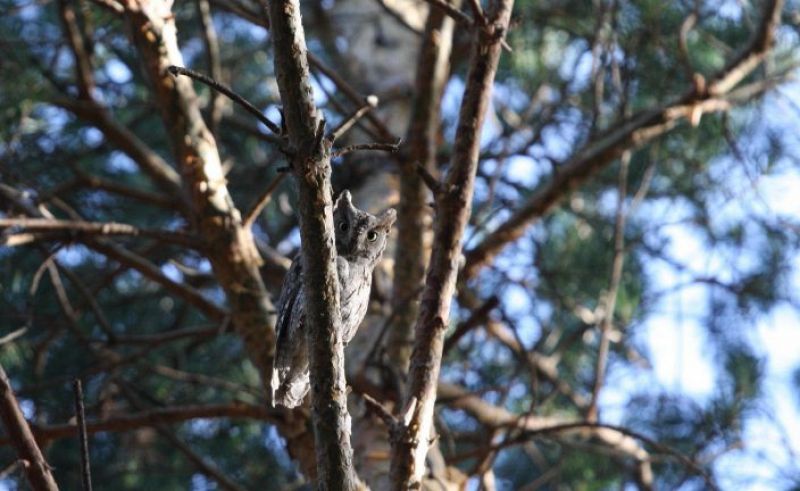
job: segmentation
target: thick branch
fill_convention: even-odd
[[[274,320],[273,309],[259,272],[261,261],[250,229],[242,226],[241,215],[230,196],[215,139],[203,120],[199,107],[199,102],[191,81],[185,77],[173,77],[168,70],[170,66],[184,66],[184,61],[178,45],[175,17],[170,9],[172,1],[127,1],[127,19],[132,25],[131,32],[151,83],[174,154],[190,196],[194,224],[208,245],[204,251],[211,263],[216,277],[225,291],[230,309],[232,324],[243,341],[249,357],[258,368],[263,381],[269,380],[274,342]]]
[[[2,366],[0,366],[0,414],[9,440],[14,446],[19,457],[23,462],[23,467],[30,486],[35,491],[57,491],[58,489],[50,468],[39,448],[31,430],[21,411],[8,378]]]
[[[609,165],[625,151],[638,148],[673,129],[684,118],[694,118],[699,113],[730,109],[730,102],[719,97],[728,92],[763,61],[772,46],[782,7],[783,0],[772,0],[766,5],[763,20],[748,47],[710,80],[707,90],[697,92],[694,86],[680,97],[658,108],[644,111],[618,124],[598,140],[589,143],[560,168],[551,180],[530,197],[526,203],[493,232],[489,234],[474,248],[467,253],[463,279],[472,278],[508,244],[521,237],[527,227],[548,212],[564,197]]]
[[[393,308],[396,313],[387,338],[387,350],[393,367],[403,373],[407,372],[413,338],[413,327],[419,311],[418,295],[422,287],[430,250],[428,233],[430,209],[427,204],[429,197],[424,181],[417,169],[417,165],[429,171],[435,167],[436,137],[440,122],[440,102],[449,72],[449,63],[454,27],[454,20],[439,9],[430,9],[423,38],[416,77],[411,119],[407,133],[408,154],[400,165],[400,196],[398,214],[398,239],[395,258],[396,262],[393,290]]]
[[[313,421],[314,425],[319,489],[356,489],[357,478],[353,467],[350,440],[350,419],[347,409],[347,397],[345,379],[343,334],[341,330],[340,304],[333,231],[330,140],[324,137],[324,125],[317,113],[310,81],[306,47],[298,0],[274,0],[269,2],[268,10],[275,55],[275,68],[290,144],[293,150],[292,165],[299,187],[299,213],[305,305],[305,328],[308,341]]]
[[[453,156],[442,193],[437,198],[434,244],[415,331],[416,337],[411,360],[410,385],[406,398],[403,419],[405,426],[394,443],[391,468],[391,478],[393,489],[404,490],[421,485],[433,422],[433,413],[442,354],[444,335],[448,322],[461,250],[462,236],[469,218],[479,151],[480,136],[501,51],[501,42],[508,27],[513,0],[498,0],[492,7],[489,24],[484,28],[478,29],[473,44],[469,73],[459,117]]]

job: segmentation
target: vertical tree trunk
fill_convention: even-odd
[[[501,51],[501,44],[509,23],[513,0],[496,0],[489,14],[488,22],[484,25],[476,21],[476,29],[464,98],[461,107],[453,155],[448,173],[437,197],[434,244],[415,331],[415,342],[411,360],[410,383],[402,416],[403,427],[394,443],[391,472],[393,489],[402,490],[419,487],[425,470],[425,462],[433,427],[433,414],[442,355],[444,335],[448,322],[461,251],[461,240],[470,214],[475,175],[477,168],[481,132]]]
[[[268,7],[275,59],[275,68],[290,146],[292,168],[298,182],[302,261],[305,302],[305,326],[308,342],[313,421],[316,447],[318,488],[328,490],[352,490],[357,488],[357,479],[353,467],[350,439],[351,423],[347,408],[347,395],[345,378],[343,334],[341,328],[340,304],[333,227],[330,153],[332,141],[324,136],[324,123],[318,115],[310,82],[306,47],[298,0],[271,0]]]

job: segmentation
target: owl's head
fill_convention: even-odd
[[[335,202],[333,215],[335,229],[336,247],[338,255],[353,258],[363,258],[374,261],[380,257],[386,245],[389,232],[396,218],[396,213],[394,209],[389,209],[376,216],[355,207],[352,203],[352,198],[349,190],[344,190]]]

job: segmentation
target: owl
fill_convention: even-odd
[[[395,209],[389,209],[376,216],[359,209],[353,205],[349,191],[344,190],[336,201],[333,214],[335,231],[336,258],[339,288],[341,324],[345,346],[353,338],[367,311],[374,268],[380,259],[387,243],[387,237],[396,218]],[[300,405],[310,388],[308,354],[305,327],[305,308],[301,259],[298,253],[284,279],[281,291],[276,305],[277,313],[276,329],[277,341],[271,380],[272,406],[278,404],[290,408]]]

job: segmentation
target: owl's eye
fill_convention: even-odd
[[[369,231],[367,234],[367,240],[371,242],[372,242],[376,241],[378,237],[378,233],[374,231]]]
[[[339,230],[343,232],[347,231],[348,229],[348,223],[344,221],[343,221],[338,224],[338,226]]]

